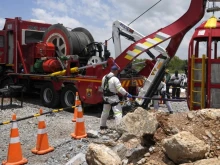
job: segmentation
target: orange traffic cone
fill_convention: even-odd
[[[83,114],[81,103],[81,101],[79,101],[79,105],[80,106],[76,107],[77,115],[75,128],[75,132],[71,134],[72,137],[76,139],[78,139],[82,138],[87,137],[87,135],[85,129]]]
[[[72,121],[72,122],[76,122],[77,114],[77,112],[76,107],[79,106],[79,100],[80,102],[78,92],[76,92],[75,101],[75,105],[74,112],[73,116],[74,114]]]
[[[54,148],[49,146],[48,137],[46,130],[46,126],[43,116],[39,116],[38,119],[39,123],[38,121],[38,131],[37,140],[36,147],[31,150],[32,152],[32,153],[40,155],[45,154],[54,150]],[[42,108],[41,110],[40,108],[40,114],[44,113],[43,112]]]
[[[10,136],[10,144],[9,144],[7,160],[2,162],[3,165],[18,165],[25,164],[29,161],[27,159],[22,157],[22,153],[21,146],[20,142],[18,129],[16,120],[16,116],[14,113],[12,116],[12,120],[15,122],[12,122],[12,126]]]

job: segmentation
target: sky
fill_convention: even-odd
[[[60,23],[69,28],[83,27],[90,31],[96,42],[103,42],[111,37],[112,31],[112,24],[116,19],[128,24],[159,0],[85,0],[14,0],[1,1],[0,10],[0,29],[3,28],[5,18],[22,17],[23,20],[38,19],[53,24]],[[192,0],[161,0],[160,3],[129,26],[146,36],[172,23],[184,14],[187,10],[191,1]],[[176,54],[180,59],[187,59],[188,45],[196,26],[200,25],[204,21],[213,15],[208,13],[207,13],[200,22],[187,33],[184,38]],[[122,38],[122,48],[125,49],[132,43]],[[114,57],[114,47],[111,39],[108,46],[113,57]]]

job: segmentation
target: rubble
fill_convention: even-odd
[[[191,163],[186,163],[180,165],[219,165],[220,163],[220,159],[216,158],[210,158],[212,159],[207,159],[201,160]]]
[[[140,107],[138,107],[133,113],[129,113],[125,116],[124,116],[120,125],[117,129],[119,132],[131,134],[138,137],[142,137],[146,134],[149,135],[153,135],[155,132],[157,128],[159,123],[158,122],[156,119],[156,117],[153,113],[149,113],[149,112]]]
[[[179,133],[170,137],[170,138],[165,139],[162,141],[162,145],[164,148],[166,154],[173,162],[178,163],[183,163],[191,161],[195,161],[204,158],[206,153],[209,151],[210,146],[206,144],[205,143],[205,142],[199,139],[190,133],[190,132],[183,131]]]
[[[81,153],[78,154],[67,162],[66,165],[87,165],[85,157],[85,154]]]
[[[213,110],[202,110],[203,116],[197,111],[179,113],[175,113],[170,116],[163,112],[152,112],[146,111],[139,107],[133,113],[129,113],[123,118],[122,123],[119,128],[115,129],[122,136],[117,140],[115,140],[115,146],[109,146],[121,159],[122,164],[132,165],[136,164],[141,165],[174,165],[182,163],[186,163],[183,165],[191,165],[190,162],[197,163],[212,162],[214,163],[220,161],[216,158],[220,155],[219,148],[220,144],[218,139],[220,132],[216,131],[219,126],[217,113]],[[209,114],[216,114],[212,115],[212,119],[203,117],[206,112]],[[143,126],[147,123],[150,123],[151,120],[151,125],[147,127]],[[110,130],[105,136],[113,133]],[[131,123],[135,120],[137,124]],[[148,135],[152,135],[151,139]],[[138,129],[138,124],[141,125]]]
[[[124,116],[124,129],[114,129],[114,120],[112,119],[108,120],[107,125],[111,128],[102,134],[101,134],[99,129],[100,111],[95,112],[87,111],[85,109],[85,119],[86,129],[88,136],[90,137],[78,140],[72,139],[70,135],[74,129],[74,122],[72,122],[73,113],[64,111],[60,113],[55,113],[52,115],[46,115],[45,117],[50,145],[56,149],[52,152],[41,156],[36,156],[31,153],[31,150],[36,143],[37,127],[38,122],[36,118],[29,119],[18,122],[19,132],[23,155],[29,160],[28,164],[35,165],[50,165],[59,164],[64,165],[69,163],[80,155],[88,155],[88,146],[93,143],[93,145],[101,146],[102,151],[105,146],[116,155],[119,164],[128,165],[142,164],[145,165],[176,165],[176,163],[168,157],[168,153],[163,148],[162,142],[166,139],[176,136],[182,132],[187,132],[198,140],[204,141],[204,146],[210,146],[210,149],[201,160],[194,161],[185,163],[184,165],[192,165],[192,163],[198,163],[194,165],[199,165],[215,163],[219,164],[220,148],[220,125],[218,112],[220,112],[218,109],[210,109],[198,111],[192,111],[188,112],[187,106],[185,102],[177,103],[173,102],[172,105],[175,112],[174,114],[168,115],[163,112],[167,112],[165,104],[160,105],[160,111],[156,112],[147,111],[137,107],[137,110]],[[18,118],[20,118],[40,112],[38,108],[42,108],[44,112],[51,110],[51,109],[40,106],[40,101],[35,98],[34,100],[28,100],[26,97],[27,102],[24,102],[24,108],[15,107],[0,111],[0,120],[3,121],[10,120],[11,114],[16,113]],[[0,159],[5,160],[7,156],[7,150],[11,125],[9,124],[0,127],[1,134],[0,137],[1,146],[0,151]],[[137,124],[128,123],[134,119],[142,126],[139,129]],[[83,165],[90,164],[87,162],[91,160],[84,156],[84,160]],[[19,101],[13,100],[14,103],[19,105]],[[192,151],[197,150],[193,147],[190,147]],[[88,135],[93,131],[93,135]],[[99,137],[93,138],[94,135]],[[185,108],[185,112],[181,111]],[[188,145],[192,143],[184,143]],[[133,114],[136,113],[137,117]],[[143,125],[148,124],[148,126]]]
[[[112,150],[108,147],[104,145],[101,145],[92,143],[88,146],[88,150],[86,154],[86,159],[88,164],[91,165],[113,165],[111,164],[117,165],[121,165],[121,158]]]

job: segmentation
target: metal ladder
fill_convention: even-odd
[[[202,110],[205,106],[205,88],[204,90],[205,84],[205,62],[206,56],[204,55],[202,55],[202,58],[195,58],[195,55],[192,55],[191,60],[191,76],[190,85],[191,89],[190,94],[190,110],[193,110],[193,105],[195,104],[200,105],[200,107]],[[202,59],[202,67],[200,68],[195,68],[195,59]],[[194,79],[194,71],[201,71],[201,80],[198,80]],[[199,93],[201,97],[199,102],[194,100],[194,95],[195,93]],[[200,82],[201,84],[200,90],[196,90],[195,91],[194,86],[196,82]]]

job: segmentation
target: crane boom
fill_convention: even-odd
[[[175,54],[183,38],[188,31],[198,22],[199,22],[204,15],[205,11],[205,8],[207,0],[191,0],[191,2],[188,11],[181,17],[177,20],[171,24],[145,37],[141,34],[129,27],[124,27],[124,24],[120,22],[114,22],[113,27],[113,40],[117,37],[120,32],[119,26],[123,27],[123,30],[127,28],[127,33],[130,33],[130,36],[123,33],[122,34],[129,39],[132,40],[133,35],[134,43],[132,44],[120,54],[121,50],[120,40],[119,38],[115,44],[116,48],[115,47],[116,57],[115,62],[120,66],[121,70],[125,69],[133,60],[143,53],[148,51],[153,48],[161,53],[157,58],[158,59],[153,68],[151,72],[149,77],[148,77],[139,93],[139,96],[144,97],[152,97],[160,82],[163,77],[164,70],[165,66],[169,61]],[[136,99],[136,103],[140,106],[146,107],[149,101],[150,100]],[[160,44],[168,40],[170,39],[168,46],[165,48],[161,48]],[[136,40],[138,36],[141,39]],[[159,59],[164,56],[166,58]],[[153,76],[153,79],[149,78]]]

